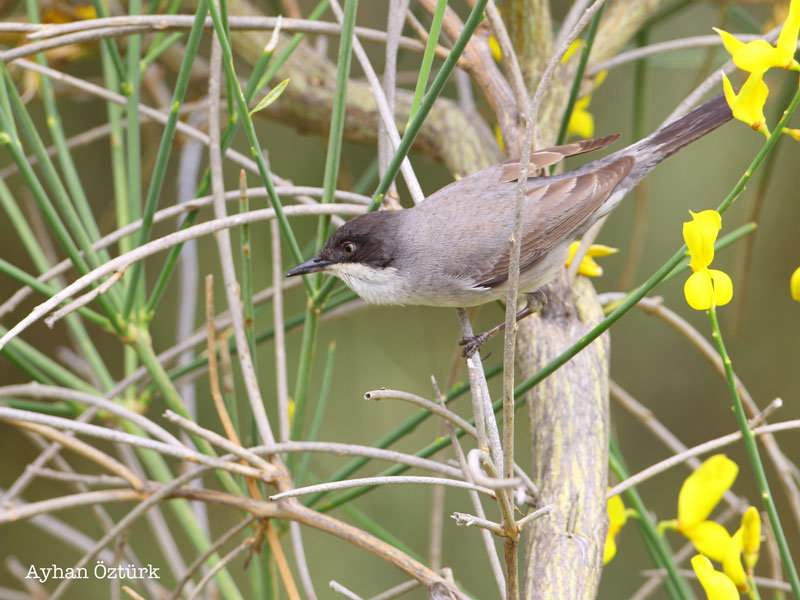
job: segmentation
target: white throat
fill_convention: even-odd
[[[328,267],[326,271],[342,279],[344,283],[368,303],[375,304],[405,304],[408,299],[406,288],[396,268],[392,267],[380,268],[374,268],[358,263],[336,263]]]

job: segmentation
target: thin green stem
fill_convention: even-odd
[[[174,499],[167,502],[198,553],[203,553],[211,546],[210,542],[203,532],[188,501],[180,499]],[[171,482],[176,478],[161,455],[154,451],[137,448],[137,452],[141,460],[156,481],[166,484]],[[222,596],[227,600],[244,600],[227,568],[223,568],[214,575]],[[147,437],[146,433],[137,426],[127,421],[120,421],[127,432],[138,436]],[[208,558],[207,564],[212,567],[218,563],[220,559],[219,554],[215,553]]]
[[[199,45],[202,37],[207,10],[205,0],[201,0],[198,6],[174,89],[168,117],[164,128],[148,190],[136,247],[142,246],[148,241],[152,229],[153,217],[157,208],[173,143],[180,110],[188,85]],[[128,318],[137,295],[144,268],[144,261],[137,261],[130,270],[122,314],[123,318]]]
[[[696,598],[686,581],[680,574],[677,566],[674,561],[672,552],[663,536],[658,533],[656,523],[651,519],[650,514],[634,486],[624,492],[628,503],[638,514],[637,524],[657,568],[664,568],[667,572],[667,581],[671,582],[670,597],[685,600]],[[630,476],[619,448],[612,437],[609,450],[609,465],[622,482]]]
[[[169,372],[169,376],[171,380],[175,380],[205,366],[208,362],[207,358],[202,356],[181,367],[177,368]],[[322,310],[322,314],[328,312],[357,298],[357,295],[352,292],[327,304]],[[285,319],[282,325],[287,332],[292,329],[300,326],[305,321],[305,312],[294,315],[295,316]],[[270,328],[256,336],[256,343],[259,344],[273,339],[275,328]],[[229,342],[229,347],[232,355],[237,353],[235,342],[232,338]],[[260,307],[256,309],[256,314],[263,308]]]
[[[447,4],[447,0],[437,0],[437,4],[433,15],[426,45],[421,64],[407,123],[407,127],[411,122],[420,106],[422,99],[429,77],[442,25],[444,14]]]
[[[125,71],[120,53],[114,38],[105,38],[101,40],[101,52],[106,55],[110,63],[109,65],[114,71],[115,77],[119,80],[125,80]],[[105,18],[109,16],[102,1],[103,0],[92,0],[92,4],[94,8],[98,18]],[[129,90],[126,85],[123,92],[126,96]]]
[[[142,73],[145,73],[149,66],[171,47],[185,37],[185,32],[174,32],[168,36],[155,40],[148,48],[147,52],[140,62],[140,69]]]
[[[385,195],[398,173],[401,165],[408,153],[421,127],[428,115],[435,101],[439,96],[474,32],[483,20],[483,13],[488,0],[477,0],[465,23],[461,33],[454,43],[448,56],[443,63],[421,103],[419,109],[405,130],[403,137],[376,190],[368,210],[373,211],[378,208],[382,197]]]
[[[129,91],[125,108],[127,120],[126,138],[127,166],[127,201],[126,214],[122,218],[126,225],[142,217],[142,176],[141,153],[141,135],[139,114],[141,73],[140,67],[142,38],[142,34],[135,34],[128,37],[128,44],[126,58],[126,75],[125,80]],[[132,288],[132,292],[126,289],[125,300],[122,316],[127,319],[133,300],[141,301],[138,306],[143,306],[143,288],[139,294],[137,284],[140,277],[144,276],[144,267],[142,262],[138,262],[135,269],[129,270],[124,277],[126,288]],[[130,0],[128,4],[130,16],[141,15],[142,0]]]
[[[44,177],[65,219],[65,224],[86,258],[86,263],[93,268],[99,266],[102,262],[92,246],[92,240],[87,231],[80,215],[73,204],[68,192],[61,180],[33,121],[16,89],[7,69],[3,65],[3,73],[12,109],[18,119],[23,133],[30,143]],[[30,185],[30,179],[34,177],[33,171],[27,163],[27,157],[14,153],[14,143],[8,144],[26,182]],[[17,138],[16,150],[21,153],[21,145]],[[21,159],[26,163],[27,169],[19,164]]]
[[[65,402],[54,402],[56,403],[23,399],[10,398],[6,397],[1,401],[9,407],[38,413],[71,418],[80,414],[80,411],[71,406]]]
[[[50,297],[56,294],[59,290],[48,284],[42,282],[28,273],[3,259],[0,257],[0,272],[5,274],[46,297]],[[85,307],[80,307],[76,312],[91,322],[105,329],[110,332],[114,332],[109,319],[92,310]],[[71,300],[65,300],[62,305],[68,304]]]
[[[311,369],[313,361],[317,329],[319,317],[319,312],[310,307],[306,309],[300,353],[298,359],[298,369],[293,400],[294,404],[290,430],[290,440],[302,440]],[[287,465],[291,470],[297,460],[295,453],[287,456]]]
[[[586,38],[582,48],[581,54],[571,86],[565,111],[562,118],[556,141],[556,145],[560,145],[564,143],[567,135],[568,126],[576,103],[585,71],[601,18],[606,4],[603,4],[597,11],[590,22],[588,29]],[[551,173],[553,169],[551,166]]]
[[[260,175],[264,183],[281,229],[282,234],[288,245],[294,259],[298,262],[302,262],[302,255],[291,225],[284,211],[280,199],[277,194],[271,175],[264,159],[260,144],[257,138],[254,126],[248,110],[248,105],[235,72],[230,41],[226,35],[224,24],[213,1],[209,8],[216,33],[218,37],[223,56],[223,63],[227,79],[232,82],[239,116],[245,128],[252,157],[256,161]],[[309,276],[303,276],[305,284],[311,294],[315,291]]]
[[[425,95],[416,114],[407,127],[395,153],[388,164],[385,172],[379,183],[367,211],[377,210],[384,196],[400,170],[401,165],[410,150],[414,140],[457,63],[472,35],[483,19],[483,13],[488,0],[477,0],[460,34],[438,72],[428,91]],[[335,279],[331,276],[313,297],[314,306],[321,306],[336,284]]]
[[[148,370],[168,407],[175,412],[187,419],[191,419],[174,385],[153,351],[149,334],[146,330],[129,326],[127,334],[131,344],[142,363]],[[241,495],[242,490],[229,472],[216,469],[214,473],[227,492],[236,495]],[[198,436],[190,434],[192,440],[199,451],[210,456],[217,456],[209,442]]]
[[[352,60],[352,44],[357,10],[358,0],[345,0],[338,54],[336,83],[334,91],[331,119],[323,178],[323,190],[321,203],[333,203],[337,183],[340,165],[346,103],[346,95]],[[321,249],[329,235],[331,216],[325,215],[319,217],[316,244],[317,252]],[[321,273],[317,281],[321,280]]]
[[[281,54],[271,64],[272,51],[264,51],[257,61],[249,78],[244,92],[244,96],[248,105],[254,97],[270,80],[279,67],[283,65],[306,34],[299,33],[294,35],[290,42]],[[178,256],[184,245],[180,244],[171,248],[164,265],[149,298],[145,312],[148,319],[152,316],[158,303],[164,292],[176,264]],[[238,128],[238,112],[233,114],[233,121],[226,126],[221,138],[221,148],[223,152],[228,148]],[[206,194],[210,185],[210,172],[207,168],[197,189],[196,197]],[[322,0],[309,16],[307,20],[316,20],[321,16],[328,4],[328,0]],[[194,224],[198,216],[198,210],[188,212],[180,228],[184,229]]]
[[[20,237],[36,268],[41,274],[50,269],[50,264],[36,237],[5,183],[0,178],[0,203],[3,207],[13,228]],[[113,387],[113,379],[103,359],[78,315],[71,314],[64,318],[77,346],[105,391]],[[7,274],[49,297],[55,293],[55,289],[2,260],[4,265],[10,265]],[[77,313],[113,332],[111,325],[107,318],[83,306]]]
[[[426,560],[398,538],[398,537],[381,525],[381,523],[371,518],[366,514],[352,505],[347,505],[342,508],[360,527],[369,533],[391,545],[420,563],[427,564]]]
[[[789,581],[795,598],[800,598],[800,580],[797,569],[791,555],[786,536],[779,517],[760,455],[755,437],[748,424],[747,419],[737,387],[731,361],[726,349],[718,321],[715,308],[713,306],[708,312],[712,330],[712,334],[722,361],[733,406],[733,411],[738,425],[742,433],[743,442],[752,466],[757,485],[761,495],[776,542],[784,571]]]
[[[345,0],[341,33],[339,41],[337,72],[323,181],[322,203],[332,203],[334,198],[340,165],[346,103],[346,95],[352,60],[352,49],[358,0]],[[315,350],[320,310],[309,302],[306,313],[293,398],[294,408],[290,431],[290,440],[298,440],[302,438],[303,433],[311,370]],[[318,222],[316,245],[317,251],[322,247],[328,236],[330,225],[330,216],[321,216]],[[287,458],[287,466],[291,469],[296,465],[297,456],[293,454]],[[312,298],[317,290],[313,285],[310,290]],[[317,278],[317,285],[322,278],[321,273]]]
[[[371,447],[383,449],[388,447],[413,431],[432,414],[426,410],[420,410],[398,426],[374,442]],[[370,461],[369,458],[361,457],[352,460],[330,477],[328,481],[339,481],[348,477]],[[441,449],[450,445],[450,436],[443,436],[417,453],[416,455],[422,457],[430,456]],[[460,382],[452,387],[450,391],[445,395],[445,403],[448,403],[470,390],[469,382]],[[492,378],[502,373],[502,363],[498,363],[485,370],[487,380]],[[323,492],[308,496],[304,501],[305,505],[312,506],[328,493]],[[372,488],[366,487],[356,489],[355,498]],[[456,428],[456,434],[459,438],[464,434],[463,430]],[[502,400],[495,406],[496,411],[502,404]],[[324,507],[334,508],[327,504]],[[404,472],[405,468],[398,472]]]
[[[89,267],[38,179],[28,161],[20,141],[16,136],[10,115],[4,111],[0,111],[0,130],[10,137],[11,141],[5,145],[17,166],[26,184],[27,188],[33,196],[54,236],[75,267],[79,274],[83,275],[89,272]],[[114,318],[116,311],[107,297],[101,295],[97,300],[104,312],[111,320],[116,330],[118,326]],[[19,99],[4,65],[0,65],[3,77],[0,85],[7,90],[11,90],[12,105],[16,103]],[[63,201],[64,197],[57,194],[57,198]],[[68,210],[69,206],[62,206],[62,209]],[[33,124],[22,122],[27,127]],[[22,111],[27,115],[23,105]],[[11,87],[6,89],[6,83]]]
[[[101,236],[87,197],[68,147],[55,97],[49,77],[40,74],[39,78],[40,90],[48,128],[56,148],[57,156],[68,188],[76,207],[77,212],[87,230],[89,238],[93,242],[97,241]],[[26,0],[28,17],[32,23],[40,23],[38,4],[35,0]],[[47,61],[44,53],[36,53],[36,63],[46,67]],[[108,251],[102,250],[99,255],[101,260],[105,261],[109,259]]]
[[[58,385],[91,394],[99,394],[97,389],[32,346],[18,338],[9,341],[9,345],[13,344],[13,351],[19,356],[32,365]],[[8,330],[0,325],[0,335],[4,335]]]
[[[325,362],[320,388],[312,422],[306,440],[313,441],[317,439],[323,422],[327,404],[330,394],[336,351],[336,342],[331,342],[329,346]],[[311,457],[311,453],[305,453],[302,457],[294,478],[296,488],[302,486],[306,476]]]

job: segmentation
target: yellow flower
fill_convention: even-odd
[[[739,68],[752,73],[763,73],[773,67],[796,70],[800,70],[800,65],[794,58],[800,27],[800,0],[792,0],[789,9],[789,13],[780,33],[776,48],[763,40],[757,40],[747,43],[741,42],[729,33],[719,29],[713,28],[721,37],[725,47],[732,56],[734,62]]]
[[[762,79],[763,73],[752,73],[748,78],[737,96],[727,77],[723,73],[723,87],[726,100],[735,118],[746,123],[769,138],[770,133],[767,127],[763,110],[769,91],[767,86]]]
[[[735,585],[726,575],[715,570],[707,557],[700,555],[696,555],[691,560],[692,567],[697,575],[699,581],[707,595],[708,600],[739,600],[740,596]]]
[[[685,283],[684,292],[687,302],[695,310],[707,310],[715,306],[721,306],[727,304],[732,299],[733,293],[732,281],[728,275],[722,271],[707,268],[714,258],[714,244],[721,226],[721,217],[716,211],[708,210],[699,213],[690,212],[693,221],[683,223],[683,236],[691,258],[690,265],[693,273]]]
[[[691,258],[690,266],[695,272],[702,268],[710,265],[714,257],[714,246],[718,233],[721,228],[721,215],[715,210],[706,210],[699,213],[690,212],[693,221],[683,223],[683,236]]]
[[[587,95],[576,102],[569,120],[567,130],[568,135],[576,135],[583,138],[591,138],[594,134],[594,120],[592,114],[588,111],[588,107],[591,101],[591,95]]]
[[[743,549],[743,530],[740,528],[732,537],[728,548],[722,561],[723,571],[741,592],[746,592],[749,587],[746,574],[742,565],[740,557]]]
[[[505,151],[505,147],[502,135],[502,132],[499,125],[495,125],[494,130],[496,140],[501,151]]]
[[[723,306],[731,301],[733,294],[732,280],[724,271],[704,268],[688,277],[684,287],[684,294],[690,307],[696,310],[707,310],[716,306]]]
[[[680,528],[680,518],[679,521],[679,531],[692,542],[697,551],[719,562],[723,561],[730,546],[732,538],[727,531],[725,527],[713,521],[705,520],[693,525]]]
[[[800,267],[798,267],[793,273],[790,280],[790,289],[792,298],[800,303]]]
[[[702,463],[683,483],[678,497],[678,518],[674,529],[692,541],[697,550],[719,562],[723,560],[732,539],[723,526],[706,519],[735,480],[738,473],[738,466],[724,455],[720,454],[711,457]]]
[[[616,553],[617,549],[615,537],[627,521],[626,509],[619,495],[615,495],[608,499],[607,504],[607,512],[609,520],[609,526],[605,542],[603,562],[606,564],[613,559]]]
[[[738,474],[738,465],[723,454],[717,454],[705,460],[684,482],[679,493],[678,508],[679,527],[691,527],[705,520],[721,499],[724,494],[732,485]]]
[[[741,523],[744,561],[751,576],[759,557],[759,551],[761,540],[761,519],[757,509],[751,505],[744,514]]]
[[[618,252],[618,249],[602,245],[591,244],[578,269],[578,273],[585,276],[596,277],[603,275],[603,270],[601,266],[594,261],[594,257],[604,257]],[[569,247],[569,252],[567,260],[565,262],[566,267],[570,265],[580,245],[580,241],[575,241]]]
[[[564,54],[561,60],[561,64],[566,64],[572,57],[581,47],[583,43],[581,39],[575,39]]]
[[[755,507],[750,506],[742,516],[740,527],[732,537],[731,542],[722,561],[723,571],[734,583],[740,591],[747,592],[749,588],[748,575],[752,576],[759,554],[761,531],[761,523],[759,513]],[[742,556],[747,568],[747,573],[742,565]]]
[[[498,42],[496,38],[492,35],[489,39],[489,46],[493,57],[496,62],[502,62],[502,52]]]

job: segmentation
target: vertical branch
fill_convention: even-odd
[[[272,256],[272,262],[273,316],[274,332],[276,385],[280,441],[284,442],[289,440],[290,431],[289,410],[289,400],[284,322],[282,273],[281,245],[280,234],[277,222],[273,218],[270,222],[270,233]]]
[[[231,248],[229,230],[223,229],[215,234],[222,268],[226,295],[231,315],[240,364],[248,393],[252,414],[263,443],[275,443],[259,389],[246,335],[239,296],[239,288],[236,278]],[[223,179],[219,120],[220,70],[221,56],[219,43],[215,33],[210,71],[209,92],[209,132],[210,142],[209,153],[215,217],[220,218],[226,216]]]
[[[541,597],[594,599],[599,579],[607,524],[605,497],[607,478],[609,423],[608,406],[608,339],[605,335],[536,386],[528,398],[534,462],[532,478],[540,490],[539,505],[553,504],[549,518],[536,520],[528,529],[528,557],[524,579],[525,599]],[[523,376],[546,364],[566,346],[589,330],[604,315],[591,285],[585,278],[578,278],[571,289],[563,269],[558,278],[548,285],[548,302],[540,312],[526,320],[535,322],[533,326],[520,326],[517,363]]]

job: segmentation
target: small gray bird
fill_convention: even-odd
[[[509,239],[513,226],[520,163],[512,159],[472,174],[442,188],[415,207],[403,210],[373,212],[351,219],[330,236],[319,255],[289,270],[287,277],[321,271],[338,276],[367,303],[459,307],[478,305],[505,297],[509,265]],[[529,178],[523,216],[519,288],[521,294],[529,294],[547,283],[565,262],[569,245],[602,216],[608,214],[659,162],[733,118],[731,111],[721,94],[681,118],[627,148],[564,174]],[[618,138],[618,134],[544,149],[531,153],[529,172],[542,169],[569,157],[605,147]]]

